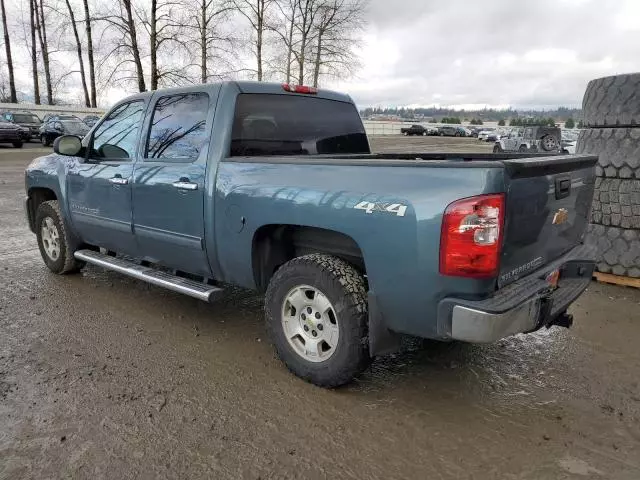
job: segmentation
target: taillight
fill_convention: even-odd
[[[317,94],[318,91],[317,88],[301,85],[293,85],[285,83],[281,85],[285,91],[294,93],[305,94]]]
[[[497,275],[499,267],[499,260],[503,229],[505,198],[504,194],[491,194],[462,199],[452,203],[446,208],[442,223],[440,247],[440,273],[444,275],[477,278],[491,278]]]

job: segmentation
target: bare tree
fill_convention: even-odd
[[[34,0],[29,0],[30,30],[30,49],[32,68],[32,73],[34,93],[34,101],[37,106],[41,103],[40,95],[39,80],[37,60],[36,28],[36,9]]]
[[[263,58],[264,38],[268,23],[267,15],[275,0],[234,0],[236,6],[240,14],[248,20],[250,24],[252,32],[255,36],[255,40],[252,41],[254,49],[254,53],[256,58],[256,74],[258,82],[263,80]]]
[[[200,79],[201,83],[206,83],[212,75],[213,70],[221,70],[212,68],[209,62],[226,63],[225,57],[233,54],[234,38],[231,33],[224,31],[223,25],[229,18],[235,6],[233,2],[226,0],[198,0],[198,10],[189,23],[195,27],[196,31],[195,40],[199,47],[200,57],[199,61]]]
[[[113,31],[115,36],[111,39],[113,48],[105,55],[103,61],[108,61],[112,58],[117,59],[104,83],[109,84],[113,80],[120,82],[129,80],[132,78],[124,74],[123,67],[128,64],[133,63],[134,70],[133,77],[140,92],[146,91],[146,84],[142,61],[142,57],[137,35],[136,20],[131,0],[118,0],[116,5],[111,4],[112,9],[96,19],[106,22],[109,30]]]
[[[4,38],[6,54],[6,58],[8,70],[9,78],[10,102],[13,103],[17,103],[17,99],[14,75],[14,70],[13,61],[11,53],[11,49],[9,33],[7,26],[7,20],[4,0],[0,0],[0,5],[2,16],[3,27],[4,33]]]
[[[307,52],[314,27],[314,22],[317,11],[317,6],[318,0],[299,0],[297,3],[297,19],[295,27],[299,36],[298,48],[293,50],[294,55],[298,64],[298,84],[304,84],[306,60],[307,62]]]
[[[285,53],[283,57],[276,56],[276,65],[274,70],[284,74],[287,83],[291,83],[294,43],[296,39],[294,35],[294,30],[296,26],[298,7],[300,0],[279,0],[276,4],[278,8],[278,17],[269,26],[270,30],[274,33],[277,39],[285,48]]]
[[[318,5],[314,31],[315,43],[314,47],[313,78],[313,85],[317,87],[322,71],[335,77],[343,77],[350,76],[359,63],[353,51],[353,47],[358,43],[357,35],[363,28],[365,23],[364,16],[366,5],[366,0],[321,0]]]
[[[49,52],[49,44],[47,39],[46,24],[46,19],[44,11],[43,0],[40,0],[39,4],[37,0],[33,0],[35,8],[36,28],[40,44],[40,49],[42,56],[43,65],[45,77],[45,83],[47,94],[47,104],[53,104],[53,98]]]
[[[91,93],[91,106],[95,108],[97,106],[96,93],[95,62],[94,64],[94,52],[92,34],[91,18],[89,10],[88,0],[83,0],[84,13],[85,17],[85,28],[87,39],[87,48],[88,64]]]
[[[79,36],[74,13],[71,4],[69,0],[65,0],[66,5],[68,10],[70,21],[76,44],[77,53],[79,65],[79,71],[85,99],[85,105],[89,108],[91,104],[89,93],[87,86],[83,57],[82,50],[82,44]]]

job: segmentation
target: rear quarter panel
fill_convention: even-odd
[[[469,162],[464,168],[436,166],[406,167],[391,166],[317,165],[289,163],[270,163],[263,158],[253,162],[249,159],[222,161],[218,167],[215,209],[216,255],[223,280],[250,288],[255,287],[251,257],[254,233],[263,225],[284,224],[308,226],[337,231],[349,236],[356,242],[363,253],[370,290],[376,297],[385,322],[395,331],[430,337],[437,336],[436,313],[438,300],[454,291],[457,296],[474,298],[494,289],[494,282],[442,277],[439,273],[439,245],[442,214],[447,205],[457,199],[480,194],[504,192],[503,169],[489,167],[473,168]],[[370,213],[354,208],[361,201],[399,203],[407,206],[406,215],[375,211]]]

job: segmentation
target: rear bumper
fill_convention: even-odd
[[[593,273],[595,262],[595,249],[582,245],[575,248],[543,269],[500,290],[492,297],[482,300],[473,301],[453,298],[446,298],[440,302],[438,313],[439,329],[443,337],[474,343],[489,343],[513,334],[530,332],[545,326],[551,326],[583,292],[589,284]],[[555,290],[544,278],[555,269],[560,269],[560,279]]]

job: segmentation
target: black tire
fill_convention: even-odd
[[[23,142],[21,141],[13,141],[12,144],[14,148],[22,148],[23,146]]]
[[[493,153],[502,153],[503,151],[502,147],[498,144],[495,144],[493,148]]]
[[[607,178],[596,178],[591,221],[596,224],[626,228],[640,229],[640,180],[617,179]]]
[[[524,144],[522,145],[520,145],[518,149],[518,152],[523,153],[523,152],[527,152],[527,150],[528,150],[526,145]]]
[[[71,243],[71,237],[65,226],[62,215],[61,215],[58,202],[54,200],[41,203],[37,209],[35,222],[37,239],[40,252],[45,264],[53,273],[62,274],[77,272],[84,266],[84,262],[77,261],[73,255],[74,251],[70,247]],[[59,247],[59,255],[55,258],[50,257],[46,252],[42,232],[44,224],[47,218],[51,219],[57,230]]]
[[[593,80],[589,82],[583,99],[583,121],[585,126],[590,127],[635,126],[640,126],[640,73],[633,73],[606,77]]]
[[[346,384],[366,369],[370,362],[368,343],[368,317],[367,290],[363,276],[352,266],[339,258],[322,254],[312,254],[293,259],[279,268],[270,281],[265,298],[266,328],[279,357],[291,372],[309,382],[322,387],[331,388]],[[319,289],[329,299],[335,311],[339,332],[338,340],[333,354],[323,361],[317,362],[307,360],[294,350],[287,339],[282,325],[281,312],[287,295],[294,287],[306,285]]]
[[[46,135],[41,135],[41,142],[43,146],[48,147],[52,144],[51,143],[50,138]]]
[[[633,229],[627,229],[590,224],[585,239],[586,244],[595,246],[597,250],[597,270],[604,273],[609,273],[637,278],[640,278],[640,231]]]
[[[456,137],[460,137],[460,133],[458,132],[457,132],[453,135]]]
[[[599,159],[596,168],[596,175],[601,177],[618,178],[640,178],[640,128],[597,128],[581,130],[575,149],[577,154],[589,154],[598,155]]]
[[[559,143],[556,137],[552,135],[544,135],[540,140],[540,144],[543,151],[548,152],[554,151],[558,149],[559,145]],[[551,142],[547,143],[546,139],[547,140],[553,140],[553,142]]]

